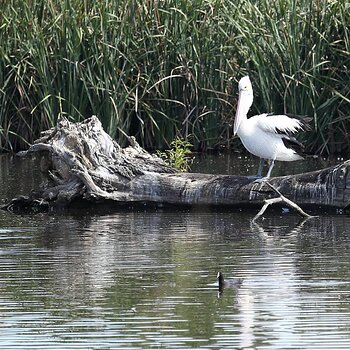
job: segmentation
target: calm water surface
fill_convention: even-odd
[[[302,223],[294,214],[270,214],[256,224],[250,222],[256,212],[186,212],[152,211],[119,212],[100,214],[81,211],[64,214],[15,215],[0,211],[0,349],[7,349],[304,349],[350,349],[350,219],[347,215],[321,216]],[[35,163],[5,156],[0,156],[0,203],[16,194],[25,193],[38,186],[40,175],[32,169]],[[194,169],[212,173],[214,169],[221,173],[245,173],[252,163],[251,159],[233,157],[213,156],[195,161]],[[215,276],[221,270],[227,278],[240,277],[244,279],[242,285],[218,295]],[[309,162],[308,166],[317,168],[321,164]],[[291,171],[298,171],[299,164],[295,164]]]

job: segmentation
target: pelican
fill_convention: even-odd
[[[302,155],[298,153],[303,150],[304,146],[290,134],[303,130],[309,130],[308,124],[311,118],[287,114],[283,115],[275,115],[271,113],[260,114],[247,119],[248,112],[253,102],[253,91],[251,82],[248,76],[241,78],[238,85],[239,89],[239,95],[234,125],[234,135],[238,135],[245,148],[251,153],[260,158],[260,163],[257,176],[262,179],[257,181],[264,181],[269,179],[276,160],[281,161],[292,161],[304,159]],[[261,178],[265,159],[269,160],[270,165],[266,176]]]

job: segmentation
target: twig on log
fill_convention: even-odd
[[[313,217],[307,213],[298,205],[289,199],[284,196],[281,192],[267,181],[263,183],[267,185],[275,192],[280,196],[278,197],[264,200],[265,203],[261,209],[255,216],[252,220],[253,224],[260,216],[262,216],[268,207],[270,205],[283,202],[289,206],[293,208],[298,211],[300,215],[306,218],[308,218]]]

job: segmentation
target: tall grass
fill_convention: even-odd
[[[317,152],[330,153],[349,150],[349,142],[350,92],[349,88],[350,68],[350,43],[349,39],[350,5],[347,1],[331,1],[327,0],[309,1],[282,1],[273,2],[263,1],[257,3],[251,2],[245,4],[239,16],[231,17],[232,22],[239,31],[238,39],[240,48],[240,55],[245,59],[247,71],[253,72],[254,79],[258,88],[258,99],[255,105],[258,111],[290,112],[300,114],[306,114],[314,117],[315,130],[309,141],[309,147]]]
[[[349,127],[349,37],[350,9],[347,1],[320,0],[313,2],[302,0],[259,1],[249,0],[107,0],[103,1],[81,0],[3,0],[0,16],[0,146],[6,149],[18,149],[33,141],[42,130],[54,125],[60,114],[75,120],[81,120],[93,114],[98,115],[107,131],[123,144],[125,134],[134,134],[145,148],[163,148],[178,136],[194,135],[193,143],[198,150],[232,145],[232,121],[236,99],[237,81],[244,73],[251,75],[256,95],[254,106],[255,112],[271,111],[307,114],[314,117],[315,129],[308,141],[311,150],[326,152],[350,150]]]

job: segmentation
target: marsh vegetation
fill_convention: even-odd
[[[78,121],[95,114],[100,118],[106,131],[122,145],[126,134],[135,135],[142,146],[149,149],[167,148],[176,137],[186,139],[189,134],[193,135],[191,142],[197,150],[232,147],[232,121],[236,100],[236,82],[244,74],[250,74],[256,94],[252,113],[269,111],[305,114],[314,117],[314,131],[307,134],[309,151],[327,154],[350,150],[349,127],[350,43],[349,39],[350,5],[346,0],[291,1],[201,0],[147,0],[66,1],[4,0],[0,17],[0,145],[4,150],[21,149],[38,137],[40,132],[54,125],[58,117],[63,115],[72,120]]]

